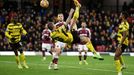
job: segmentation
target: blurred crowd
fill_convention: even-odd
[[[6,38],[4,33],[9,22],[10,23],[11,16],[17,15],[19,18],[19,22],[21,22],[24,28],[28,33],[28,37],[25,41],[25,37],[22,36],[23,41],[22,41],[24,49],[30,51],[37,51],[41,50],[41,45],[42,43],[41,38],[42,32],[44,28],[46,23],[49,21],[57,22],[56,21],[56,14],[51,10],[44,9],[42,8],[37,10],[37,9],[32,8],[24,9],[26,8],[19,10],[21,9],[13,10],[9,9],[11,8],[5,9],[4,8],[0,10],[0,50],[5,50],[3,51],[10,50],[11,50],[11,48],[8,43],[7,38]],[[108,11],[98,10],[100,11],[93,10],[89,10],[85,8],[82,8],[80,14],[79,20],[77,21],[77,25],[79,29],[81,23],[83,20],[87,22],[87,26],[91,31],[92,35],[92,39],[91,39],[94,46],[97,51],[102,52],[114,52],[116,45],[116,41],[115,37],[117,33],[119,23],[120,23],[119,15],[121,12]],[[134,14],[129,13],[128,19],[129,25],[130,23],[129,38],[129,48],[125,51],[128,52],[134,52]],[[68,12],[67,12],[64,13],[66,19],[68,15],[68,14]]]

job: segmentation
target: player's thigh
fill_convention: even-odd
[[[52,45],[47,43],[42,43],[42,50],[46,50],[46,48],[49,52],[51,49]]]
[[[78,51],[81,52],[83,51],[83,45],[79,44],[78,45]]]
[[[52,44],[48,44],[46,45],[47,47],[46,46],[47,51],[50,51],[52,47]]]
[[[88,52],[88,49],[86,45],[83,45],[83,48],[84,52]]]
[[[55,44],[55,48],[61,48],[66,45],[63,44],[65,43],[63,43],[59,41],[58,40]]]
[[[46,47],[46,44],[44,43],[42,43],[42,50],[44,51]]]
[[[21,48],[21,44],[19,42],[17,43],[12,44],[14,43],[10,43],[10,45],[13,51],[14,50],[19,50],[17,49]]]
[[[84,44],[88,43],[89,41],[90,43],[90,39],[88,37],[82,36],[80,37],[80,41]]]
[[[58,46],[54,48],[54,52],[58,55],[62,54],[61,53],[61,48]]]

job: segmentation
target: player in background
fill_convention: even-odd
[[[56,28],[57,29],[63,25],[64,23],[65,25],[64,17],[63,13],[58,13],[57,18],[57,23],[55,24]],[[66,45],[67,44],[59,41],[56,41],[55,46],[60,48],[61,50],[65,50],[64,49]]]
[[[23,28],[22,24],[18,22],[18,18],[19,17],[15,16],[12,18],[12,22],[8,24],[5,34],[5,35],[7,38],[11,47],[15,54],[16,62],[18,66],[19,69],[22,69],[24,67],[25,68],[29,68],[26,63],[26,61],[25,56],[21,47],[22,47],[21,40],[21,36],[22,34],[25,35],[27,34],[26,30]],[[18,50],[20,53],[20,57],[19,59]],[[22,61],[22,65],[21,63]]]
[[[126,68],[125,65],[124,61],[122,57],[122,54],[126,48],[127,48],[129,43],[128,39],[129,33],[129,23],[127,21],[127,14],[128,13],[125,12],[121,13],[120,17],[121,21],[121,23],[119,25],[119,27],[117,35],[117,39],[118,43],[117,41],[117,47],[115,53],[115,57],[114,57],[116,69],[118,73],[118,75],[122,75],[122,69]]]
[[[81,42],[79,43],[78,44],[79,57],[79,63],[81,66],[82,62],[82,52],[86,53],[84,54],[84,58],[83,62],[87,65],[88,65],[87,60],[86,62],[88,49],[86,46],[86,45]],[[87,25],[85,21],[84,20],[81,24],[81,28],[78,29],[78,32],[79,36],[85,36],[91,38],[91,34],[90,29],[86,28]]]
[[[46,54],[45,53],[46,51],[49,52],[51,51],[52,44],[52,40],[50,36],[51,30],[49,30],[47,25],[46,23],[45,28],[42,33],[42,52],[43,60],[46,60]]]

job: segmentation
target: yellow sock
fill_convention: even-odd
[[[25,56],[23,52],[20,56],[20,60],[24,63],[22,64],[26,64]]]
[[[121,72],[121,65],[120,60],[115,60],[115,64],[117,72]]]
[[[20,61],[18,56],[15,56],[16,62],[19,66],[20,62]]]
[[[75,12],[73,16],[73,19],[77,20],[79,17],[79,11],[80,7],[76,7]]]
[[[121,65],[124,65],[124,60],[122,56],[122,54],[120,57],[120,61]]]
[[[89,50],[95,54],[97,54],[97,53],[94,48],[91,42],[88,42],[86,45],[88,49]]]

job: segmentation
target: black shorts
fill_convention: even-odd
[[[13,51],[14,50],[19,50],[20,49],[22,45],[21,46],[20,42],[16,43],[10,43],[10,45]]]
[[[72,44],[75,44],[80,43],[80,38],[77,31],[73,30],[72,32],[71,30],[72,37],[73,35],[73,40]]]
[[[123,43],[121,49],[123,53],[125,50],[126,48],[127,50],[128,46],[124,44]]]

